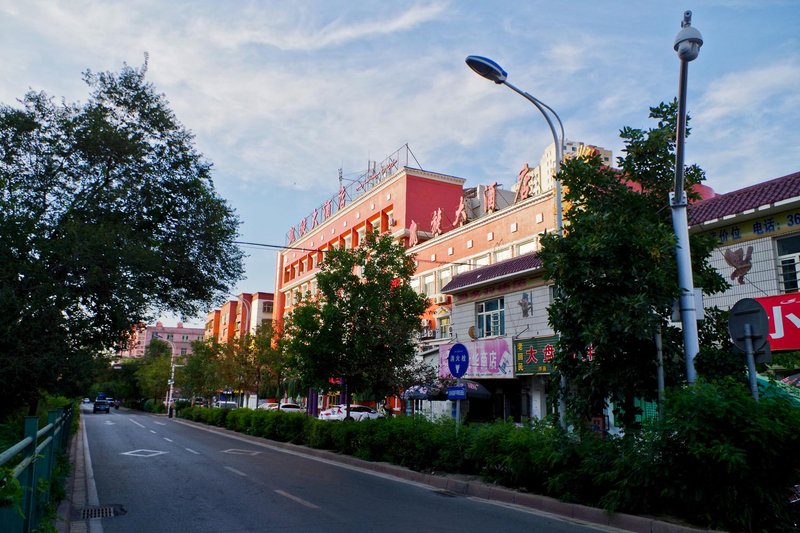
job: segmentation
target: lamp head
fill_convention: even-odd
[[[684,12],[684,18],[681,24],[682,28],[675,38],[674,49],[677,53],[681,61],[685,61],[690,62],[698,57],[700,48],[703,44],[703,40],[699,31],[695,28],[691,26],[691,22],[692,12],[688,10]]]
[[[507,72],[502,69],[497,63],[490,59],[482,56],[471,55],[466,58],[465,62],[471,69],[482,77],[494,82],[497,84],[501,84],[507,79]]]

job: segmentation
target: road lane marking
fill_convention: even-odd
[[[156,434],[157,434],[157,432],[153,430],[150,430],[151,433]]]
[[[106,425],[115,425],[115,422],[109,421],[108,420],[103,423]]]
[[[166,423],[155,421],[157,422],[153,422],[157,425],[165,426],[166,424]]]
[[[236,455],[242,455],[255,456],[262,453],[261,451],[252,450],[236,449],[226,449],[228,450],[223,450],[219,453],[224,453]]]
[[[275,489],[275,492],[280,495],[281,495],[306,507],[313,509],[319,509],[319,506],[316,505],[296,496],[290,494],[282,490]]]
[[[144,449],[135,450],[121,453],[121,455],[125,455],[139,457],[146,457],[144,458],[154,457],[162,454],[166,454],[169,452],[163,451]]]
[[[198,452],[190,448],[185,448],[185,450],[193,454],[200,455],[200,452]]]
[[[141,428],[145,428],[145,426],[138,422],[132,419],[130,419],[130,421]]]
[[[246,473],[240,471],[232,467],[226,466],[224,468],[230,471],[243,477],[248,477]]]
[[[171,443],[174,442],[173,440],[168,438],[164,438],[164,440]]]

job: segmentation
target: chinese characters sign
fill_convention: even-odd
[[[511,342],[508,338],[493,338],[485,340],[478,340],[464,344],[468,352],[468,369],[464,375],[466,379],[477,378],[514,378]],[[448,378],[452,375],[449,369],[449,359],[450,351],[454,344],[447,344],[439,346],[439,377]]]
[[[776,236],[800,229],[800,212],[788,211],[772,215],[727,226],[708,232],[711,236],[716,238],[720,244],[729,245],[769,236]]]
[[[548,374],[553,372],[554,364],[555,347],[558,340],[558,336],[549,336],[522,340],[518,340],[514,342],[515,359],[515,371],[516,375]]]
[[[784,350],[800,350],[800,294],[795,293],[769,297],[755,298],[765,309],[770,326],[768,340],[771,350],[775,351]]]

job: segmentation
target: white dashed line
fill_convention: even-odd
[[[151,433],[156,434],[157,432],[153,430],[150,430]]]
[[[243,477],[247,477],[247,474],[236,469],[228,466],[225,466],[224,468],[230,471]]]
[[[164,438],[164,440],[171,443],[174,442],[173,440],[168,438]]]
[[[319,509],[319,506],[318,506],[298,497],[285,492],[281,490],[275,490],[276,493],[283,496],[304,506],[313,509]]]
[[[145,426],[138,422],[134,420],[130,419],[130,421],[141,428],[145,428]]]
[[[185,448],[185,450],[193,454],[199,455],[201,453],[189,448]]]

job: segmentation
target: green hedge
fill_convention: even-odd
[[[348,454],[370,461],[386,461],[419,471],[432,471],[481,475],[486,480],[513,488],[614,511],[678,517],[699,526],[738,531],[791,531],[800,520],[799,512],[788,505],[787,489],[800,481],[800,410],[777,396],[755,403],[744,386],[732,383],[700,384],[670,393],[665,420],[652,421],[641,430],[620,438],[589,433],[567,433],[556,425],[543,421],[524,429],[508,422],[461,426],[458,431],[451,420],[433,422],[417,417],[401,417],[353,422],[325,422],[297,413],[243,409],[187,408],[178,414],[184,418],[241,431],[255,436]]]

